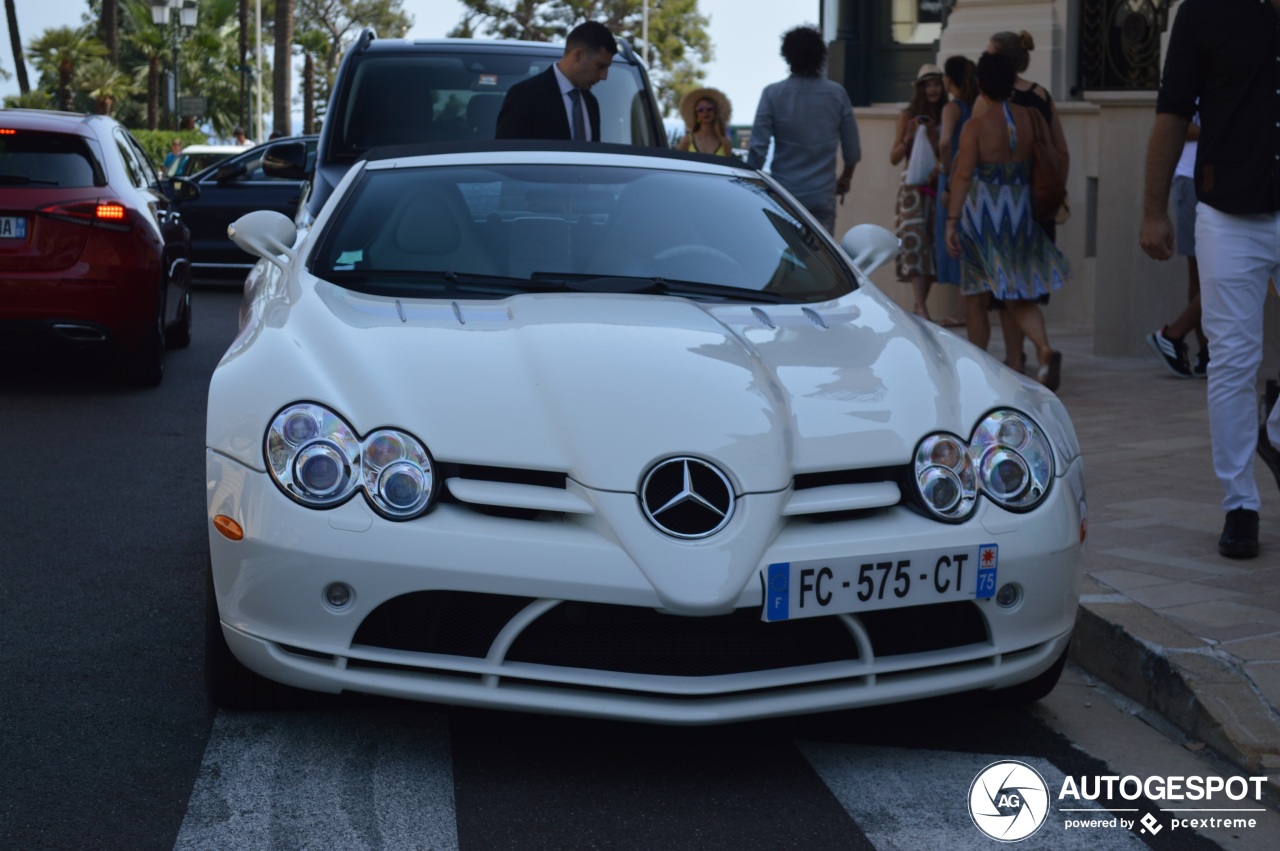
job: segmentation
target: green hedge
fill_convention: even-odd
[[[150,157],[157,168],[161,167],[169,150],[169,143],[175,137],[181,139],[184,147],[193,144],[208,144],[209,140],[206,134],[197,130],[185,130],[176,132],[172,130],[130,130]]]

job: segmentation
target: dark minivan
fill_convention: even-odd
[[[299,225],[309,225],[351,165],[374,147],[427,142],[474,141],[494,138],[497,116],[506,92],[514,84],[545,70],[563,55],[563,45],[533,42],[462,39],[418,40],[377,38],[373,30],[367,28],[346,54],[339,69],[323,124],[307,203],[299,213]],[[621,40],[607,79],[592,88],[601,106],[601,141],[652,147],[668,147],[661,114],[643,63],[627,43]],[[299,177],[306,173],[305,152],[273,144],[268,174]]]

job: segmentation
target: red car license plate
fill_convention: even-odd
[[[25,217],[0,217],[0,239],[26,239],[27,224]]]

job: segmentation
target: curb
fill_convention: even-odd
[[[1220,651],[1144,607],[1116,595],[1099,595],[1082,599],[1070,648],[1071,661],[1123,694],[1157,712],[1193,740],[1202,742],[1235,766],[1255,775],[1267,774],[1271,790],[1280,792],[1280,722],[1246,676],[1235,669]]]

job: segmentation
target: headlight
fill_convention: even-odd
[[[921,501],[932,514],[940,519],[958,521],[967,518],[972,513],[979,492],[1010,511],[1027,511],[1041,503],[1048,494],[1053,475],[1052,452],[1043,431],[1027,416],[1013,410],[997,410],[987,415],[977,426],[967,445],[959,437],[944,433],[928,435],[920,444],[915,455],[914,479]]]
[[[935,434],[926,438],[917,450],[915,465],[915,480],[920,493],[930,511],[945,519],[958,519],[966,516],[972,511],[977,495],[977,484],[971,457],[967,448],[959,438],[945,434]]]
[[[432,497],[433,475],[432,465],[424,447],[411,435],[396,430],[384,429],[372,433],[364,440],[363,461],[363,484],[365,492],[374,507],[389,518],[400,519],[416,516],[424,511]]]
[[[315,403],[299,403],[285,408],[276,415],[265,434],[265,452],[267,464],[277,485],[288,495],[308,507],[329,508],[342,503],[360,489],[373,508],[388,519],[401,520],[417,517],[429,508],[434,494],[434,468],[425,447],[413,436],[397,429],[381,428],[361,440],[339,415]]]
[[[1054,471],[1052,452],[1045,433],[1028,417],[1013,410],[999,410],[991,413],[979,423],[970,442],[970,450],[976,463],[983,492],[999,505],[1013,511],[1026,511],[1041,503],[1048,494]]]

